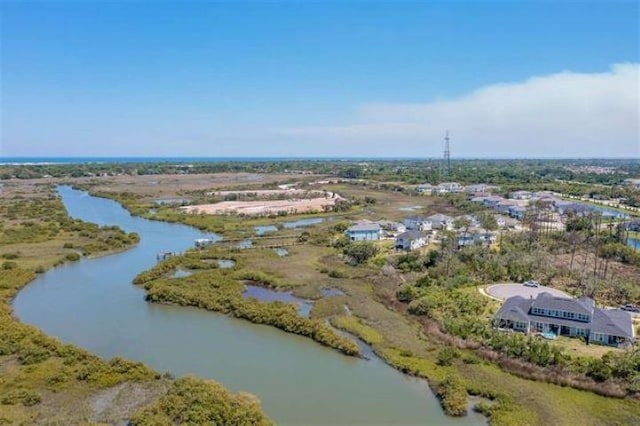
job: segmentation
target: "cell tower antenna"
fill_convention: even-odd
[[[447,129],[444,140],[445,141],[444,150],[444,158],[447,170],[447,175],[450,176],[451,168],[450,147],[450,143],[449,132]]]

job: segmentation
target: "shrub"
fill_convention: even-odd
[[[65,255],[65,259],[69,261],[77,261],[80,259],[80,255],[78,253],[72,252],[73,253],[68,253]]]
[[[342,272],[338,270],[331,270],[328,272],[328,276],[332,278],[347,278],[347,275]]]
[[[4,405],[12,405],[21,404],[28,407],[38,404],[41,400],[41,397],[35,392],[30,390],[22,389],[18,389],[16,390],[12,390],[8,392],[0,398],[0,403]]]
[[[463,416],[467,414],[467,392],[462,379],[456,374],[451,373],[445,377],[438,387],[438,395],[441,401],[442,407],[447,414],[453,416]]]
[[[370,242],[363,241],[361,242],[354,242],[350,243],[343,248],[343,253],[351,258],[355,264],[360,264],[364,263],[371,258],[377,254],[379,250],[377,246]]]
[[[454,360],[460,356],[459,352],[454,348],[450,346],[445,346],[438,352],[437,359],[437,364],[441,366],[450,366]]]
[[[12,261],[6,261],[2,263],[1,268],[4,270],[12,270],[17,268],[17,263]]]
[[[399,301],[406,302],[410,302],[415,299],[418,295],[418,291],[413,285],[409,284],[402,284],[396,291],[396,297]]]

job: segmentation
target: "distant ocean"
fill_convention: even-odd
[[[322,160],[343,161],[389,160],[407,160],[410,158],[352,158],[346,157],[342,158],[334,157],[226,157],[0,157],[0,165],[37,165],[60,164],[104,164],[127,163],[174,163],[178,164],[183,163],[209,163],[232,162],[263,162],[286,161],[318,161]]]

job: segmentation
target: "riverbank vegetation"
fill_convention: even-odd
[[[19,322],[12,314],[11,301],[19,290],[48,268],[69,261],[76,261],[81,254],[98,255],[129,247],[137,242],[137,236],[113,227],[102,227],[69,218],[49,186],[25,188],[19,184],[4,187],[0,197],[0,252],[5,260],[0,271],[0,424],[54,424],[125,423],[133,417],[139,424],[157,424],[156,419],[199,418],[202,414],[201,407],[193,404],[172,407],[167,401],[180,402],[176,395],[191,401],[198,400],[211,402],[206,415],[223,420],[220,424],[269,424],[256,399],[242,394],[232,395],[215,383],[193,379],[175,381],[139,363],[119,358],[104,360],[84,350],[49,337],[36,328]]]
[[[255,285],[275,286],[274,280],[265,274],[219,269],[212,263],[203,263],[199,258],[206,260],[211,258],[211,253],[200,254],[191,252],[179,257],[173,257],[160,263],[150,270],[142,273],[134,279],[134,283],[145,286],[148,301],[189,306],[194,306],[248,320],[258,324],[271,325],[284,331],[309,337],[322,344],[336,349],[348,355],[361,355],[356,343],[338,334],[322,321],[300,316],[295,305],[278,301],[270,302],[261,302],[252,298],[243,298],[244,282],[248,280]],[[194,269],[194,273],[188,277],[176,278],[160,278],[168,272],[179,267]],[[194,267],[205,270],[195,272]]]

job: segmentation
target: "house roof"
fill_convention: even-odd
[[[495,317],[507,320],[516,321],[522,321],[526,322],[530,321],[528,313],[531,303],[531,299],[526,299],[520,296],[515,296],[505,300],[501,307],[495,315]]]
[[[410,217],[406,217],[404,220],[414,221],[429,222],[431,221],[429,217],[421,216],[408,216]]]
[[[624,337],[633,338],[634,334],[632,321],[629,313],[618,309],[603,310],[599,309],[594,309],[593,323],[590,328],[592,332]]]
[[[376,222],[377,223],[381,226],[384,227],[393,227],[404,226],[403,224],[398,222],[387,220],[381,220]]]
[[[419,239],[424,238],[423,234],[417,231],[410,230],[402,233],[397,236],[396,239],[400,240],[406,240],[413,241]]]
[[[381,230],[380,225],[376,223],[357,223],[357,224],[350,226],[347,230],[347,232],[376,232]]]
[[[546,309],[566,311],[568,312],[581,313],[587,315],[593,315],[594,304],[593,300],[588,298],[574,299],[575,298],[558,297],[546,292],[542,292],[534,300],[531,307],[538,307]]]
[[[452,217],[442,214],[433,214],[435,215],[428,216],[427,219],[432,221],[435,222],[439,222],[452,221],[453,219]]]

